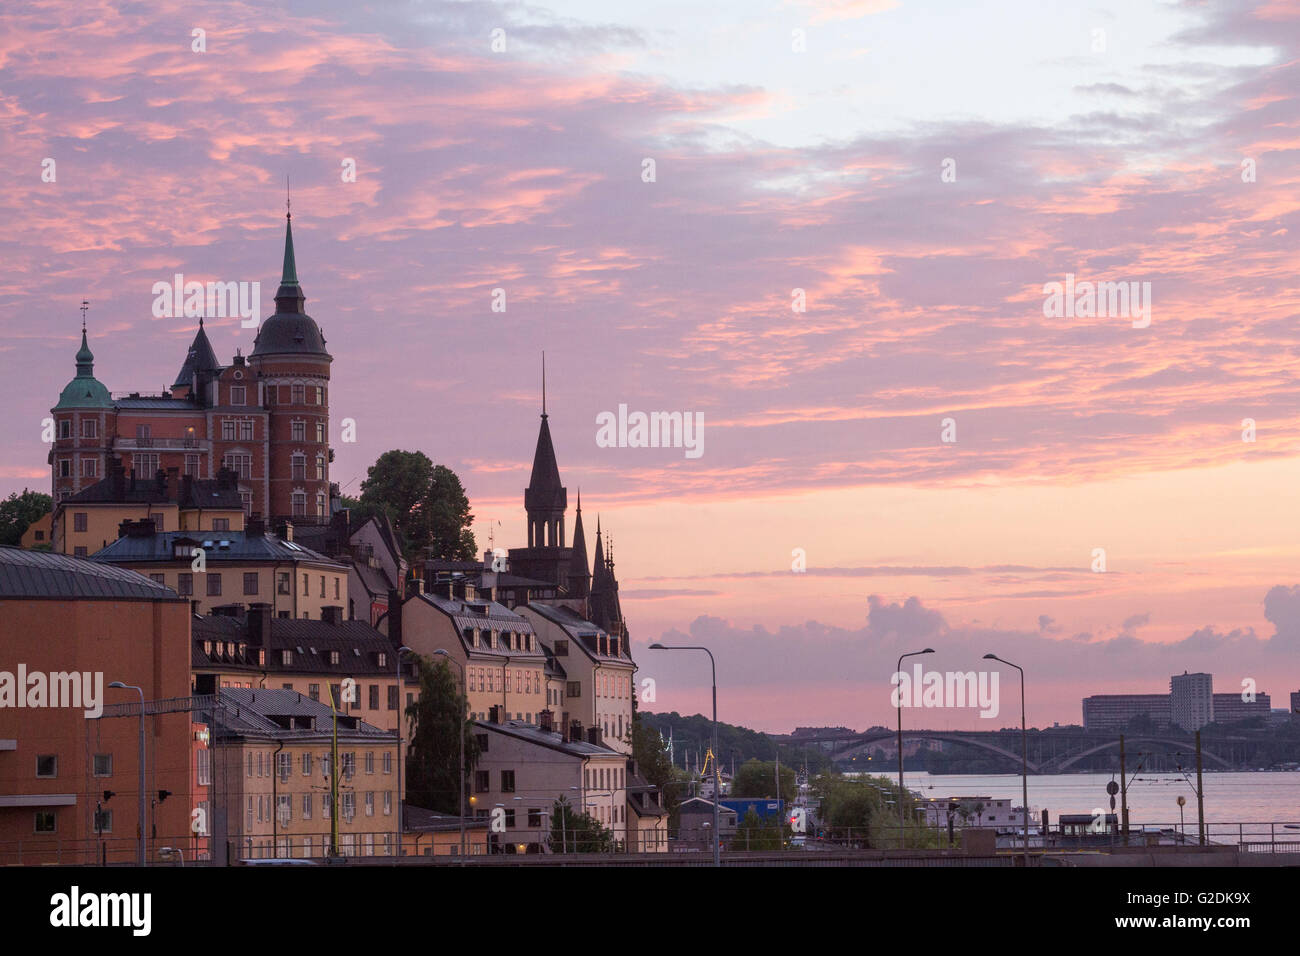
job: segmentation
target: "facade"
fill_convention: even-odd
[[[1170,698],[1168,694],[1122,694],[1118,695],[1094,695],[1083,699],[1083,727],[1088,730],[1122,730],[1134,717],[1147,716],[1160,726],[1167,726],[1170,722]]]
[[[1216,693],[1212,695],[1213,704],[1214,722],[1221,724],[1231,723],[1258,717],[1268,720],[1271,713],[1271,697],[1265,693],[1258,693],[1253,701],[1243,701],[1240,693]]]
[[[294,543],[292,525],[282,528],[282,535],[266,534],[259,519],[250,519],[246,531],[180,532],[157,532],[151,520],[129,522],[121,528],[122,536],[92,556],[93,561],[128,568],[175,590],[180,596],[192,601],[197,613],[210,613],[216,608],[233,603],[270,603],[273,616],[318,620],[336,612],[346,618],[348,567]],[[202,552],[202,567],[196,570],[197,552]]]
[[[219,811],[213,836],[233,847],[235,859],[315,858],[329,855],[333,817],[338,817],[339,853],[345,856],[395,856],[401,843],[397,810],[397,736],[348,715],[338,715],[337,742],[339,776],[337,805],[333,795],[334,716],[329,706],[292,691],[280,689],[225,688],[220,691],[221,707],[209,716],[215,742],[214,773],[224,809]]]
[[[1214,698],[1212,686],[1212,675],[1205,673],[1190,674],[1185,671],[1183,675],[1174,675],[1170,680],[1170,717],[1173,724],[1187,731],[1194,731],[1215,721]]]
[[[339,508],[333,512],[329,524],[295,527],[295,542],[348,566],[348,617],[365,620],[374,625],[387,613],[395,597],[404,591],[409,565],[402,553],[389,520],[383,516],[373,516],[359,522],[353,519],[349,509]]]
[[[463,671],[470,717],[484,721],[497,712],[501,720],[509,719],[535,724],[546,707],[544,668],[546,660],[530,620],[496,602],[480,597],[471,589],[463,599],[426,593],[413,596],[403,603],[399,617],[391,614],[380,622],[379,628],[387,633],[394,645],[404,644],[422,656],[432,657],[437,650],[445,650]],[[459,680],[462,671],[453,666],[453,672]]]
[[[679,805],[679,821],[677,845],[682,848],[690,848],[702,851],[712,851],[714,803],[702,797],[693,797],[682,801]],[[717,811],[721,840],[725,846],[730,843],[738,828],[738,818],[735,810],[720,804]]]
[[[195,731],[188,711],[157,712],[145,720],[147,793],[138,788],[139,697],[135,691],[109,688],[114,681],[141,688],[146,701],[189,697],[189,606],[171,590],[124,569],[57,554],[0,547],[0,633],[4,639],[4,662],[0,667],[0,832],[0,863],[134,863],[137,858],[137,822],[141,799],[146,799],[147,860],[156,862],[161,846],[183,848],[189,860],[204,847],[190,829],[191,813],[206,797],[199,783]],[[32,678],[39,673],[49,696],[32,698]],[[87,720],[93,696],[101,713]],[[21,707],[14,696],[21,683],[26,699]],[[170,793],[166,800],[153,799],[162,789]]]
[[[488,838],[489,820],[467,818],[463,825],[460,818],[405,804],[403,808],[403,833],[402,856],[450,857],[462,854],[462,832],[464,841],[463,855],[472,856],[485,855],[489,849]]]
[[[220,532],[245,529],[245,518],[234,471],[219,470],[215,479],[200,479],[161,471],[146,479],[126,472],[119,458],[108,457],[107,477],[58,501],[52,520],[52,545],[56,552],[84,557],[97,553],[118,538],[123,521],[152,520],[156,531]]]
[[[632,696],[635,692],[635,667],[625,638],[608,632],[579,615],[568,606],[534,603],[521,610],[522,616],[532,623],[541,640],[565,671],[564,692],[561,708],[571,720],[579,720],[584,726],[600,728],[603,742],[622,753],[631,754],[631,747],[627,739],[632,719]]]
[[[21,539],[21,547],[29,550],[34,548],[51,549],[52,533],[52,513],[47,513],[28,526]]]
[[[304,309],[305,299],[297,278],[291,224],[287,224],[282,279],[275,298],[276,312],[262,323],[251,356],[236,355],[227,366],[220,365],[201,322],[172,388],[155,396],[135,392],[115,397],[94,376],[94,359],[84,326],[81,347],[75,357],[76,375],[64,389],[52,413],[56,438],[49,455],[55,504],[98,482],[106,473],[110,457],[119,457],[137,479],[149,481],[159,472],[212,480],[223,466],[235,472],[244,513],[291,518],[302,523],[328,520],[330,504],[328,387],[331,361],[319,328]]]
[[[555,802],[563,797],[573,806],[574,812],[586,812],[612,832],[615,840],[626,845],[628,827],[627,816],[628,761],[623,754],[583,737],[581,726],[563,733],[521,722],[512,720],[500,724],[482,720],[474,724],[481,752],[471,780],[471,804],[475,817],[491,820],[493,810],[501,810],[505,829],[488,834],[495,852],[533,853],[554,852],[550,845],[550,816]]]
[[[335,702],[344,714],[391,733],[400,730],[403,697],[409,702],[418,688],[409,659],[399,676],[396,657],[389,639],[363,621],[327,616],[325,620],[277,618],[270,604],[258,602],[246,608],[241,605],[218,607],[215,614],[194,617],[192,625],[192,690],[197,695],[213,695],[226,688],[291,690],[315,702]]]

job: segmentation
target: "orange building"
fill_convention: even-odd
[[[180,848],[188,859],[205,848],[191,829],[193,814],[206,798],[188,703],[190,676],[190,606],[173,591],[130,571],[59,554],[0,547],[0,631],[5,649],[0,669],[0,864],[133,862],[138,858],[138,809],[144,805],[147,859],[156,861],[160,847]],[[113,681],[141,688],[146,705],[144,721],[146,783],[142,794],[139,783],[140,704],[136,690],[110,688]]]
[[[200,318],[199,329],[171,389],[155,396],[134,392],[114,397],[94,376],[94,359],[85,331],[76,359],[76,374],[53,409],[54,441],[49,457],[52,473],[52,493],[56,504],[104,478],[112,456],[120,456],[137,479],[152,480],[159,471],[212,480],[223,466],[236,473],[243,511],[303,522],[328,520],[330,506],[328,385],[332,360],[318,326],[304,310],[305,298],[297,278],[291,230],[287,225],[282,279],[275,298],[276,312],[262,323],[251,356],[236,355],[228,366],[220,366]]]

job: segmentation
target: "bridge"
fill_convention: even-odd
[[[1119,751],[1119,735],[1114,732],[1065,731],[1061,732],[1031,731],[1028,737],[1030,757],[1026,762],[1029,772],[1037,774],[1064,772],[1085,758],[1108,751]],[[996,755],[1018,768],[1022,761],[1020,733],[1016,731],[955,731],[920,729],[905,730],[901,733],[904,740],[924,740],[958,744]],[[801,736],[773,735],[773,739],[790,746],[832,744],[827,754],[839,762],[867,754],[875,744],[899,739],[897,731],[878,728],[861,733],[847,732]],[[1136,769],[1143,758],[1152,754],[1185,758],[1180,764],[1189,768],[1195,761],[1195,740],[1158,733],[1125,735],[1125,746],[1130,767]],[[1202,756],[1204,764],[1223,769],[1234,769],[1236,748],[1251,749],[1263,742],[1262,738],[1234,736],[1202,740]],[[1226,757],[1221,751],[1226,746],[1230,752]]]

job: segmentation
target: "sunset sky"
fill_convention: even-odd
[[[173,381],[198,322],[151,315],[155,281],[260,281],[268,315],[283,252],[285,176],[291,177],[298,276],[332,354],[333,478],[351,495],[385,449],[419,449],[460,474],[472,501],[480,546],[523,544],[523,498],[538,426],[541,351],[546,350],[548,418],[568,496],[611,535],[640,677],[657,681],[655,709],[708,713],[707,658],[648,651],[647,642],[706,643],[718,654],[720,718],[761,729],[893,723],[889,679],[899,652],[934,646],[928,668],[969,671],[989,650],[1026,667],[1029,724],[1078,722],[1084,694],[1167,691],[1170,673],[1209,669],[1220,692],[1253,678],[1279,708],[1300,685],[1300,6],[1293,2],[919,3],[908,0],[748,0],[653,4],[544,0],[538,3],[110,2],[9,3],[0,14],[0,153],[10,174],[0,198],[0,492],[50,487],[41,422],[73,373],[84,297],[97,377],[112,390],[160,391]],[[703,413],[705,450],[598,447],[596,417],[619,408]],[[1044,317],[1044,286],[1066,278],[1151,283],[1151,324],[1139,329],[1127,316]],[[255,333],[233,317],[205,323],[220,360],[251,350]],[[910,725],[989,729],[973,709],[908,714]],[[1003,675],[1002,727],[1020,721],[1015,671]],[[342,418],[357,420],[357,443],[339,443]]]

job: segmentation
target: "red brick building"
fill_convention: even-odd
[[[238,491],[246,512],[305,523],[328,520],[330,506],[329,385],[331,361],[321,331],[304,307],[306,301],[297,277],[291,228],[287,221],[282,278],[275,297],[276,312],[262,323],[251,356],[236,355],[229,364],[221,367],[200,318],[200,327],[171,389],[155,396],[136,393],[114,396],[94,376],[94,359],[85,332],[76,359],[77,372],[52,410],[55,440],[48,459],[52,470],[52,493],[56,502],[103,479],[109,458],[117,455],[137,478],[152,479],[160,471],[210,480],[224,466],[238,474]]]

